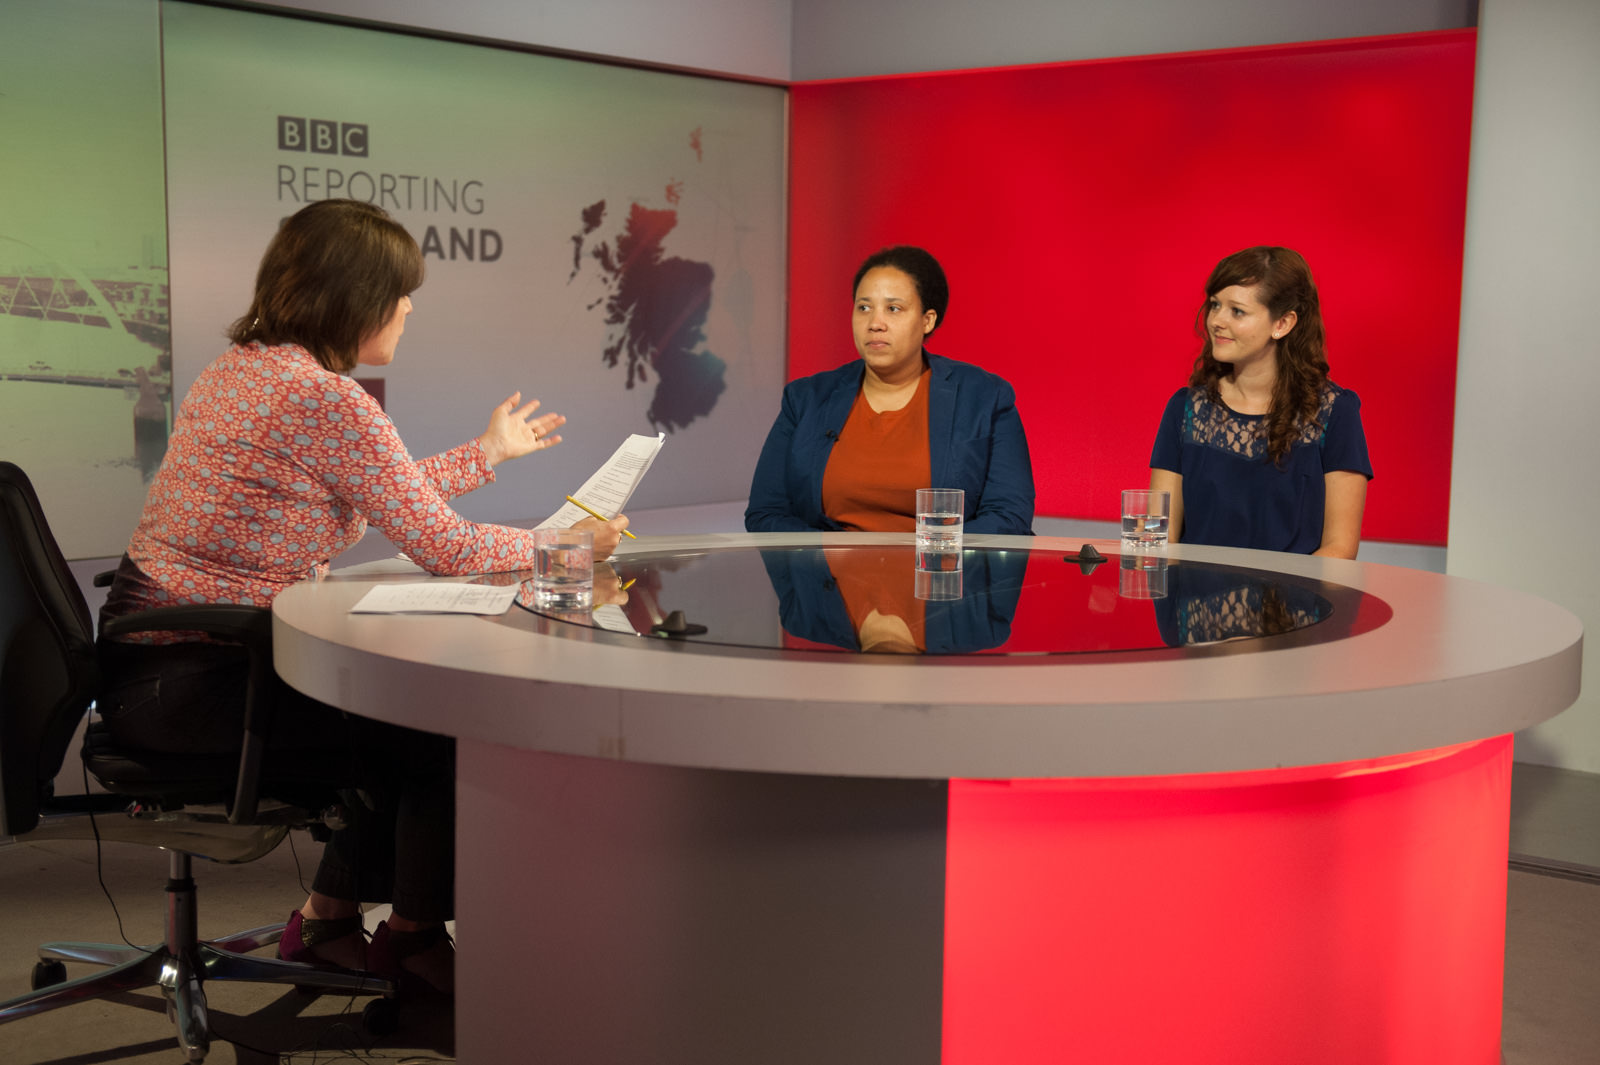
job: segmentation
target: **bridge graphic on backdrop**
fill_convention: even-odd
[[[20,240],[0,235],[0,379],[101,387],[153,389],[163,402],[170,396],[170,355],[169,294],[165,269],[128,271],[146,276],[95,279]]]
[[[23,241],[0,235],[0,389],[8,382],[122,390],[131,400],[133,459],[147,483],[165,454],[172,392],[168,271],[147,265],[119,272],[125,276],[94,278]],[[41,426],[76,405],[47,400],[37,404],[30,398],[26,407]]]

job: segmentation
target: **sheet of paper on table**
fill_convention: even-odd
[[[637,630],[620,605],[612,604],[607,604],[594,608],[592,615],[595,625],[601,629],[634,635],[638,634]]]
[[[664,442],[665,433],[652,437],[636,434],[630,435],[605,463],[572,495],[600,513],[613,517],[620,513],[650,467]],[[568,502],[536,527],[569,527],[590,516],[580,508]]]
[[[519,591],[518,584],[489,586],[485,585],[430,581],[380,584],[372,588],[351,609],[351,613],[456,613],[486,615],[505,614]]]

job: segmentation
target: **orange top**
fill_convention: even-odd
[[[911,401],[898,411],[874,412],[861,392],[831,452],[822,478],[822,512],[845,529],[880,532],[909,532],[915,529],[915,491],[931,484],[928,414],[929,370],[924,368]]]

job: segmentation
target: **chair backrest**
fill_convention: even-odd
[[[0,835],[20,835],[35,828],[43,801],[49,798],[78,724],[91,705],[99,685],[93,625],[85,599],[48,526],[31,483],[19,467],[0,460]]]

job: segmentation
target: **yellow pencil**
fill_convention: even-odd
[[[581,501],[570,495],[566,495],[566,499],[592,516],[604,522],[610,520],[602,514]],[[623,529],[622,533],[632,539],[638,539],[631,531]]]

